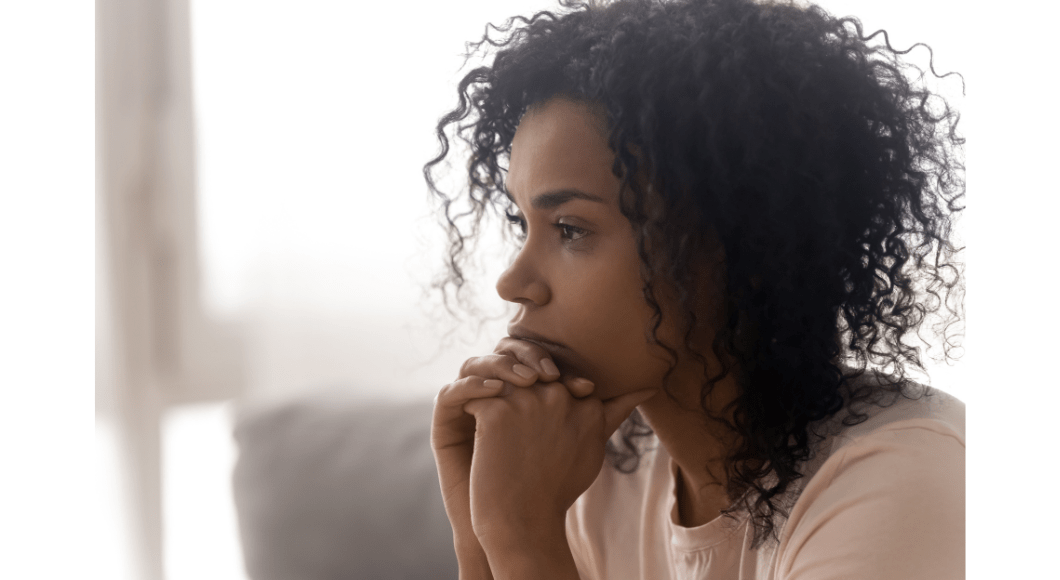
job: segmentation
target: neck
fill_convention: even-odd
[[[677,503],[680,526],[691,527],[701,525],[715,519],[730,503],[725,491],[726,485],[724,466],[724,459],[735,443],[735,436],[724,426],[709,420],[699,402],[699,394],[702,381],[691,378],[683,380],[675,371],[671,385],[677,401],[661,393],[638,408],[678,467],[677,482]],[[735,379],[731,375],[716,384],[706,404],[712,413],[716,415],[739,394]]]

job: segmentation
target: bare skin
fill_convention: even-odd
[[[567,508],[591,484],[602,465],[604,442],[636,406],[679,467],[678,504],[679,524],[691,527],[711,521],[727,506],[720,460],[732,443],[716,428],[708,428],[698,401],[703,367],[682,350],[667,386],[677,401],[660,392],[670,362],[665,350],[649,342],[645,332],[654,313],[645,300],[634,231],[618,207],[620,182],[610,171],[614,156],[601,130],[601,117],[583,104],[556,97],[525,114],[513,141],[507,185],[518,212],[513,222],[526,235],[521,250],[496,285],[499,296],[520,306],[495,354],[468,360],[457,381],[443,388],[435,414],[434,443],[446,503],[456,533],[462,577],[519,577],[577,578],[561,524]],[[683,318],[662,291],[663,324],[657,336],[671,346],[682,344],[675,321]],[[730,377],[716,386],[708,405],[717,412],[737,394]],[[712,320],[715,288],[703,288],[701,320]],[[695,329],[693,345],[710,344],[713,330],[708,325]],[[711,350],[695,348],[713,364]]]

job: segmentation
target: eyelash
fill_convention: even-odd
[[[561,239],[567,242],[576,242],[587,236],[589,232],[582,228],[570,224],[558,223],[551,224],[560,231]],[[506,217],[512,226],[518,226],[519,230],[518,236],[520,241],[526,240],[527,232],[527,227],[525,219],[519,215],[511,213],[506,213]]]
[[[506,217],[510,225],[519,227],[517,235],[521,242],[526,236],[526,225],[525,220],[520,216],[506,211]]]

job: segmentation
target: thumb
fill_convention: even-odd
[[[652,398],[662,390],[658,388],[650,388],[636,391],[603,401],[605,436],[610,437],[637,406]]]

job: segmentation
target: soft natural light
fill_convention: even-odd
[[[455,104],[455,81],[465,41],[478,37],[487,22],[551,4],[543,1],[432,3],[358,3],[317,0],[298,2],[231,0],[192,3],[193,66],[198,145],[199,209],[205,292],[208,306],[219,312],[244,310],[253,302],[279,301],[347,311],[402,314],[414,308],[421,287],[439,264],[438,229],[431,218],[421,167],[438,148],[432,129],[443,112]]]
[[[115,580],[134,580],[130,566],[131,562],[124,552],[128,542],[127,507],[122,502],[124,487],[121,475],[125,472],[120,460],[117,435],[113,421],[97,420],[95,424],[95,458],[96,462],[95,483],[95,512],[94,516],[99,524],[95,533],[95,548],[97,556],[97,570],[99,577]]]
[[[364,4],[330,0],[282,1],[192,0],[191,15],[198,179],[198,212],[203,291],[207,308],[217,315],[252,318],[250,388],[257,392],[293,392],[313,385],[350,384],[396,397],[430,393],[451,373],[459,356],[437,358],[437,330],[427,320],[434,306],[423,304],[421,291],[440,266],[440,239],[420,169],[437,151],[433,128],[439,116],[455,104],[455,83],[465,41],[479,38],[487,22],[555,5],[542,0]],[[230,475],[234,455],[229,414],[223,405],[208,405],[170,411],[164,427],[166,567],[169,580],[244,578],[232,507]],[[936,48],[938,70],[964,70],[949,28],[937,26],[946,5],[907,1],[883,4],[833,0],[821,4],[836,14],[857,14],[869,31],[887,27],[896,47],[924,40]],[[962,368],[939,367],[933,383],[967,400]],[[923,65],[927,52],[920,48],[913,59]],[[952,83],[943,89],[953,95],[960,86]],[[489,297],[490,280],[481,281]]]
[[[97,519],[105,514],[96,510],[96,461],[92,427],[93,323],[93,148],[95,143],[93,120],[94,52],[93,1],[0,2],[0,289],[0,366],[3,378],[3,417],[0,421],[0,455],[3,459],[0,491],[0,578],[21,579],[75,578],[118,553],[94,542]]]
[[[236,455],[235,445],[232,439],[232,424],[229,404],[205,404],[177,408],[168,412],[163,421],[164,552],[166,580],[240,580],[246,578],[240,551],[232,494],[231,475]]]

